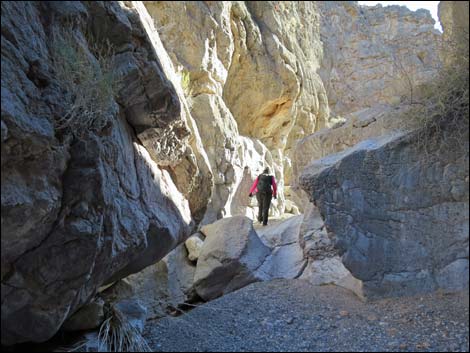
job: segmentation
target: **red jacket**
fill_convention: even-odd
[[[255,180],[251,188],[250,189],[250,194],[256,193],[258,192],[257,187],[259,176],[255,179]],[[277,186],[274,175],[273,177],[272,175],[272,182],[273,196],[276,197],[277,197]]]

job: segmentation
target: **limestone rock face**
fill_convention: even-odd
[[[433,28],[434,22],[429,12],[425,10],[412,11],[403,6],[363,6],[354,2],[334,1],[317,2],[321,21],[320,28],[321,38],[324,44],[324,54],[319,73],[325,86],[332,115],[346,116],[350,113],[380,104],[392,104],[412,100],[412,87],[428,81],[434,77],[440,65],[439,54],[439,31]]]
[[[440,53],[442,56],[444,62],[448,65],[453,65],[457,60],[461,59],[461,54],[466,52],[466,55],[468,59],[469,25],[469,1],[439,1],[438,14],[443,30],[443,40],[444,44]],[[469,63],[460,63],[464,65]]]
[[[389,135],[363,141],[352,148],[337,154],[330,155],[313,163],[305,169],[300,179],[301,185],[319,209],[328,232],[334,233],[336,237],[335,247],[340,250],[343,263],[353,276],[362,281],[364,296],[369,297],[396,295],[430,291],[437,288],[452,289],[468,287],[468,216],[469,212],[468,163],[468,145],[447,147],[433,145],[427,155],[414,144],[416,138],[415,133]]]
[[[235,216],[220,220],[212,224],[202,227],[201,231],[206,237],[199,257],[194,280],[194,287],[199,296],[205,300],[210,300],[243,287],[260,279],[256,277],[256,272],[270,252],[268,247],[263,244],[253,228],[252,220],[243,216]]]
[[[1,185],[2,223],[2,345],[31,341],[45,341],[55,334],[67,317],[91,299],[99,286],[139,270],[159,260],[190,234],[191,216],[188,202],[177,189],[169,173],[158,165],[170,166],[183,158],[190,130],[181,111],[180,98],[165,73],[166,68],[141,21],[137,9],[125,8],[123,3],[37,2],[2,3],[2,181]],[[54,130],[55,119],[67,110],[51,59],[51,32],[65,30],[72,17],[77,24],[73,29],[73,38],[91,55],[83,28],[88,27],[107,37],[118,50],[115,70],[125,84],[117,94],[118,106],[115,102],[110,123],[101,129],[85,131],[79,139]],[[160,145],[154,148],[146,137],[158,138]],[[194,161],[195,175],[198,164]]]
[[[317,12],[314,3],[281,3],[277,5],[269,2],[149,2],[145,4],[177,70],[189,78],[187,94],[191,103],[191,113],[198,127],[214,178],[211,200],[203,224],[211,223],[220,218],[240,214],[251,216],[256,211],[246,205],[250,202],[246,195],[240,196],[239,191],[247,189],[248,179],[253,179],[262,171],[264,166],[270,166],[278,181],[280,193],[272,214],[277,216],[284,211],[283,187],[290,174],[289,151],[295,140],[308,134],[325,125],[328,117],[327,98],[321,81],[316,72],[321,54]]]
[[[285,3],[247,2],[243,5],[238,2],[233,4],[232,16],[231,20],[234,45],[234,52],[224,92],[224,98],[239,124],[242,134],[257,137],[270,148],[289,149],[287,138],[292,131],[295,135],[308,134],[325,125],[328,117],[328,107],[323,85],[316,72],[318,68],[322,50],[319,35],[319,19],[315,4],[306,2],[294,3]],[[239,85],[242,80],[249,80],[249,85]]]

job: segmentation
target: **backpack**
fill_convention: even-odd
[[[259,192],[271,192],[272,179],[272,175],[262,174],[260,175],[259,176],[258,181],[257,188]]]

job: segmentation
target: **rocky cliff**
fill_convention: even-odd
[[[379,106],[367,108],[351,115],[352,119],[329,130],[323,130],[298,142],[296,157],[296,173],[300,173],[300,183],[310,198],[320,210],[330,239],[335,241],[335,247],[340,253],[342,261],[352,275],[362,281],[361,290],[364,297],[377,297],[430,291],[435,289],[456,290],[468,287],[468,202],[469,198],[468,177],[468,93],[458,91],[461,86],[455,86],[450,100],[440,100],[447,108],[440,110],[431,104],[426,110],[412,109],[406,104],[389,110]],[[452,54],[451,58],[468,63],[468,48],[466,56],[449,45],[449,41],[438,42],[435,47],[437,56],[441,48]],[[408,131],[406,118],[428,123],[414,131]],[[468,87],[468,65],[461,65],[460,77],[467,82],[462,91]],[[424,112],[438,116],[444,114],[437,123],[430,123],[430,117],[415,116]],[[443,97],[448,93],[434,92],[434,97]],[[456,97],[462,97],[458,107],[454,107]],[[446,87],[429,81],[431,87]],[[443,23],[446,34],[446,23],[455,23],[449,19]],[[387,123],[395,119],[394,129]],[[436,75],[435,80],[449,79]],[[310,151],[311,158],[305,157],[306,151]],[[466,42],[463,37],[454,41]],[[421,99],[420,104],[430,104]]]
[[[328,118],[328,104],[322,82],[317,73],[322,50],[319,34],[318,14],[315,3],[231,2],[144,2],[175,65],[188,79],[187,95],[191,103],[191,113],[194,118],[206,150],[214,177],[211,199],[204,223],[211,222],[223,216],[251,214],[240,194],[261,170],[263,165],[269,165],[275,173],[281,190],[274,214],[278,215],[284,211],[283,184],[289,182],[290,168],[289,152],[295,140],[325,126]]]
[[[357,111],[379,105],[389,105],[412,100],[413,90],[419,85],[432,79],[439,68],[439,31],[434,28],[434,21],[427,10],[410,11],[406,6],[395,5],[384,7],[382,5],[370,6],[359,5],[352,1],[320,1],[319,6],[321,39],[324,44],[324,53],[319,72],[325,86],[332,115],[346,116]]]
[[[440,49],[440,53],[444,62],[449,66],[459,64],[459,59],[466,52],[466,57],[468,58],[469,26],[469,1],[440,1],[438,9],[438,14],[444,31],[443,34],[443,45]],[[468,60],[460,64],[464,65],[468,65]]]
[[[289,197],[303,205],[304,200],[289,191],[310,161],[342,150],[367,137],[383,133],[381,122],[393,116],[393,110],[384,115],[381,106],[401,101],[410,92],[402,72],[416,84],[431,78],[437,58],[434,48],[435,33],[429,15],[400,9],[364,8],[350,2],[2,2],[2,116],[1,120],[2,290],[2,344],[45,341],[54,335],[66,320],[92,299],[99,288],[126,277],[143,298],[160,286],[155,276],[169,282],[162,295],[179,297],[172,305],[194,294],[193,281],[196,276],[197,290],[211,298],[227,290],[213,293],[220,269],[209,267],[203,277],[188,259],[182,245],[162,262],[154,265],[195,231],[218,220],[230,216],[254,216],[256,208],[247,197],[251,183],[264,167],[269,166],[278,180],[279,196],[271,210],[272,216],[296,209]],[[431,227],[426,221],[441,221],[451,214],[460,217],[467,197],[461,183],[460,158],[436,153],[435,167],[425,163],[408,175],[405,169],[416,165],[408,140],[404,139],[342,156],[347,160],[310,170],[302,182],[309,195],[318,205],[330,231],[341,233],[344,244],[363,246],[359,261],[353,248],[344,263],[374,294],[400,276],[412,282],[415,277],[430,288],[458,283],[447,279],[468,269],[468,242],[462,222],[450,229],[450,237],[441,243],[451,247],[432,261],[425,254],[437,252],[432,232],[445,229]],[[260,231],[260,242],[246,217],[232,217],[232,222],[243,218],[246,244],[238,245],[243,255],[255,238],[263,260],[239,262],[243,285],[255,278],[297,277],[308,266],[303,276],[315,283],[331,283],[329,271],[339,268],[334,284],[350,278],[324,228],[319,226],[318,213],[309,206],[307,216],[292,218],[276,228]],[[358,241],[362,223],[329,220],[335,207],[330,199],[357,212],[370,211],[368,202],[385,202],[383,209],[396,223],[386,224],[363,217],[366,230]],[[446,189],[438,189],[431,200],[420,200],[418,194],[406,195],[407,188],[423,175],[429,177],[430,185],[417,185],[423,193],[440,177],[450,181]],[[417,265],[399,269],[394,257],[384,264],[376,255],[389,256],[389,249],[402,249],[404,262],[410,254],[422,256]],[[340,168],[357,162],[365,171],[345,187],[351,196],[337,188],[350,172]],[[422,243],[412,238],[416,232],[399,232],[399,223],[430,229]],[[350,120],[332,130],[319,130],[330,125],[330,105],[334,115],[344,115]],[[381,192],[361,197],[358,190],[377,184]],[[163,305],[149,301],[153,315],[160,315]],[[372,275],[363,269],[373,260],[378,267]],[[206,248],[201,264],[214,258]],[[397,182],[405,180],[405,186],[394,191]],[[467,258],[459,249],[467,244]],[[234,281],[226,290],[240,288]],[[385,180],[375,178],[383,169]],[[247,269],[257,271],[255,276],[247,275]],[[396,210],[395,201],[406,203]],[[394,170],[402,159],[407,163]],[[180,288],[171,282],[176,276]],[[233,248],[226,249],[230,258]]]

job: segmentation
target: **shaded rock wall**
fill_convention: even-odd
[[[113,2],[104,3],[54,2],[10,2],[2,4],[2,181],[1,185],[2,225],[2,344],[46,340],[54,335],[66,318],[89,300],[103,283],[139,270],[159,260],[190,233],[191,217],[188,202],[177,189],[169,173],[158,166],[173,165],[181,160],[188,143],[189,128],[181,109],[180,98],[172,85],[136,11]],[[67,110],[51,57],[51,33],[56,30],[65,31],[71,28],[74,40],[90,55],[88,39],[84,34],[87,30],[101,32],[117,49],[115,68],[124,84],[112,106],[109,122],[104,128],[84,131],[80,139],[54,129],[55,120]],[[156,138],[160,146],[151,145]],[[192,166],[197,172],[197,162]]]

